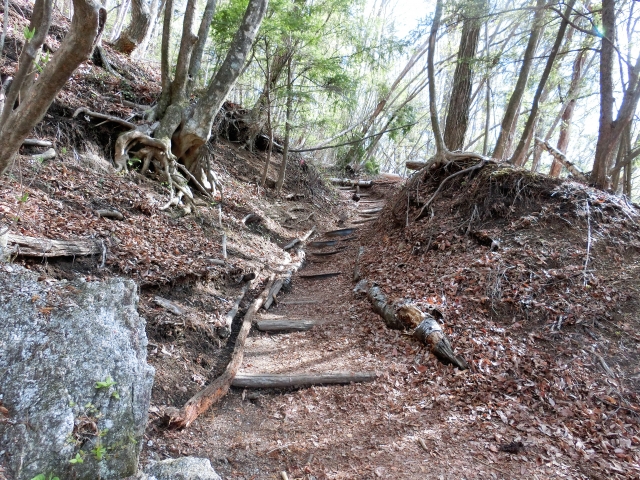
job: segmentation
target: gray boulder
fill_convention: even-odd
[[[182,457],[175,459],[167,459],[153,464],[146,468],[145,471],[147,480],[222,480],[212,467],[209,460],[205,458],[189,457]]]
[[[0,403],[9,411],[0,425],[0,470],[4,469],[9,478],[30,480],[39,474],[57,476],[61,479],[120,479],[136,473],[150,399],[154,370],[147,364],[145,322],[138,314],[136,285],[133,281],[116,279],[103,282],[75,282],[39,281],[37,275],[19,266],[0,263]]]

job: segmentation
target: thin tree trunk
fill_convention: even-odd
[[[277,180],[276,189],[277,193],[280,194],[285,178],[286,170],[286,166],[288,159],[292,113],[293,100],[292,83],[292,51],[290,53],[287,64],[287,95],[286,106],[285,129],[285,134],[282,158]]]
[[[140,59],[144,57],[147,51],[150,40],[154,35],[157,27],[159,15],[165,3],[161,0],[152,0],[150,8],[150,25],[141,43],[135,50],[132,57]]]
[[[442,15],[443,5],[442,0],[437,0],[435,11],[428,42],[428,56],[427,63],[429,82],[429,102],[430,118],[436,146],[436,158],[446,154],[446,149],[442,135],[439,122],[436,99],[434,63],[434,59],[437,35]]]
[[[485,119],[484,132],[483,147],[482,151],[483,155],[487,155],[488,149],[488,143],[490,127],[491,99],[491,87],[490,76],[487,71],[486,80],[485,109]],[[488,22],[485,22],[485,55],[487,59],[489,56],[489,47],[488,26]]]
[[[569,0],[565,10],[564,17],[560,25],[555,41],[548,58],[534,97],[532,107],[522,136],[514,153],[509,162],[518,166],[522,166],[526,157],[527,141],[531,141],[538,112],[540,99],[543,92],[550,73],[565,35],[566,29],[569,24],[568,19],[572,13],[576,0]]]
[[[264,187],[266,182],[271,161],[273,146],[273,131],[271,121],[271,97],[270,92],[267,85],[266,97],[267,113],[267,126],[269,134],[269,144],[268,148],[267,157],[260,184]],[[268,43],[265,39],[265,43],[266,75],[268,79],[270,76],[270,65],[268,51]]]
[[[460,45],[457,58],[457,63],[454,75],[453,84],[444,130],[444,142],[449,151],[461,150],[464,145],[464,141],[468,125],[473,76],[472,65],[474,61],[478,44],[481,24],[478,18],[486,4],[483,0],[478,0],[468,6],[468,10],[464,12],[465,16],[462,29]]]
[[[510,98],[504,115],[500,131],[496,145],[492,154],[494,158],[501,159],[505,157],[515,127],[516,119],[525,90],[531,68],[532,67],[539,38],[544,28],[543,20],[544,14],[544,7],[546,0],[536,0],[536,9],[533,19],[533,24],[527,45],[524,55],[523,62],[513,93]]]
[[[617,154],[615,166],[611,172],[612,191],[617,193],[618,191],[620,176],[620,171],[627,156],[631,150],[631,123],[629,123],[623,131],[621,137]]]
[[[4,0],[3,9],[4,9],[3,14],[3,23],[2,32],[0,40],[0,58],[2,55],[3,49],[7,31],[8,26],[9,6],[9,0]]]
[[[130,5],[132,0],[121,0],[120,6],[118,7],[118,11],[116,16],[116,20],[111,33],[110,41],[113,42],[118,38],[121,32],[124,25],[124,21]]]
[[[217,0],[207,0],[206,6],[203,14],[197,35],[198,39],[192,53],[188,71],[189,77],[187,88],[187,92],[191,92],[195,83],[196,78],[200,70],[205,47],[208,37],[209,30],[211,26],[212,20],[215,12]]]
[[[587,50],[583,50],[578,53],[574,62],[571,83],[567,93],[568,101],[564,106],[560,120],[560,133],[556,149],[563,153],[566,153],[570,138],[570,134],[571,124],[576,103],[576,97],[578,93],[583,75],[583,67],[585,62]],[[554,158],[549,174],[552,177],[558,177],[562,170],[562,165]]]

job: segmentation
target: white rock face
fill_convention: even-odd
[[[212,467],[209,460],[204,458],[190,457],[183,457],[181,458],[164,460],[153,464],[145,470],[146,476],[146,480],[222,480]]]
[[[22,267],[0,263],[0,402],[9,411],[7,420],[0,423],[0,466],[10,478],[29,480],[39,474],[78,479],[120,479],[136,473],[143,434],[146,426],[154,369],[147,364],[145,321],[137,313],[138,295],[134,281],[116,279],[103,282],[75,282],[38,281],[38,276]]]

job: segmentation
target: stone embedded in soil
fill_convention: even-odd
[[[8,418],[0,424],[0,465],[11,478],[28,480],[40,474],[77,479],[120,479],[135,473],[147,419],[154,369],[146,363],[147,340],[144,319],[137,314],[138,295],[134,281],[114,279],[99,283],[82,281],[62,282],[46,280],[20,266],[0,264],[0,318],[3,322],[0,343],[0,400],[8,412]],[[70,463],[79,454],[82,462]]]
[[[209,460],[205,458],[189,457],[183,457],[181,458],[164,460],[153,464],[145,469],[146,477],[144,474],[140,480],[222,480],[212,467]]]

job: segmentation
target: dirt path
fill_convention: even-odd
[[[464,389],[447,387],[448,377],[471,374],[440,365],[416,342],[399,332],[388,330],[363,298],[354,297],[352,278],[355,257],[362,238],[378,234],[374,222],[359,225],[356,233],[339,241],[341,253],[326,257],[313,256],[311,247],[307,252],[308,264],[295,275],[291,291],[280,297],[280,302],[260,318],[315,320],[321,323],[310,331],[282,334],[270,334],[253,331],[248,341],[242,373],[299,373],[343,371],[377,371],[380,377],[373,383],[316,387],[275,391],[232,389],[223,402],[185,431],[164,434],[173,455],[207,456],[224,479],[278,479],[286,471],[288,478],[321,479],[354,479],[387,478],[399,479],[552,478],[589,478],[576,470],[576,463],[553,448],[539,430],[520,425],[517,429],[506,424],[498,413],[484,407],[483,399],[473,398]],[[521,441],[527,446],[523,453],[512,454],[499,451],[501,445]],[[300,276],[338,270],[342,275],[320,280],[308,280]],[[371,209],[374,198],[368,198],[358,208]]]

